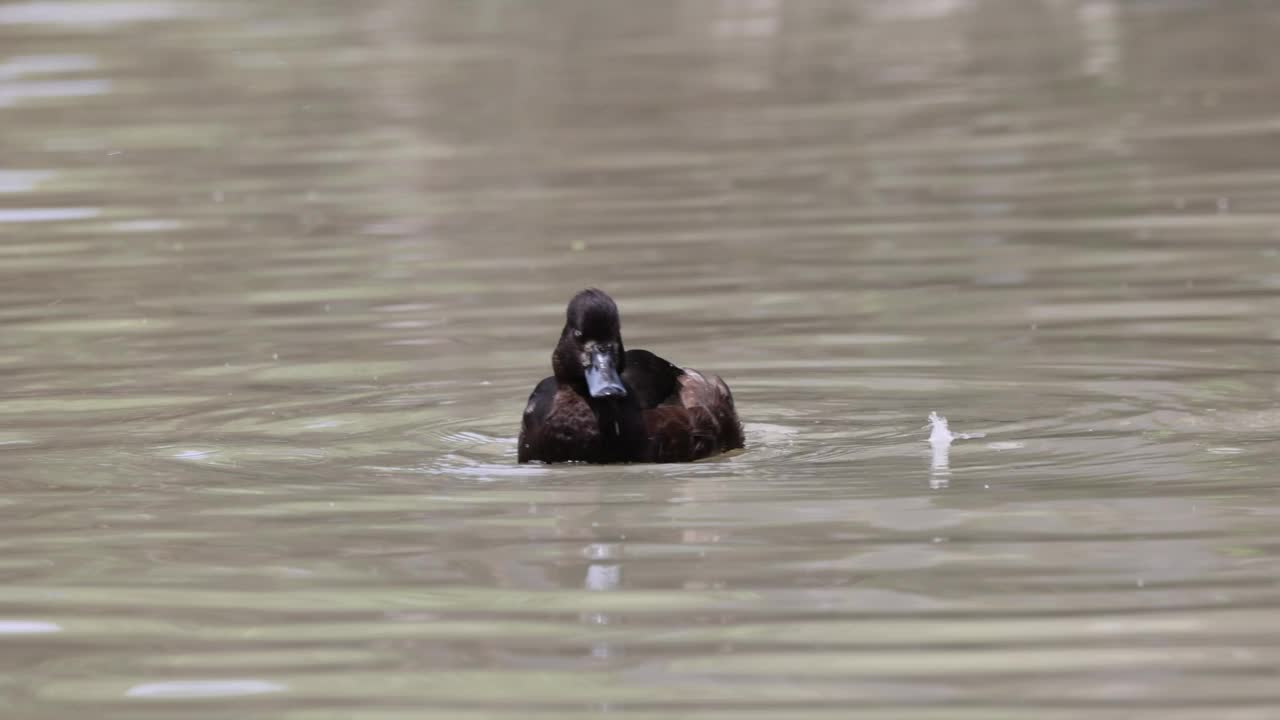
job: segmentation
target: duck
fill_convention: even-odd
[[[564,326],[551,357],[553,374],[539,382],[531,393],[523,413],[517,451],[518,462],[649,463],[691,462],[745,447],[743,431],[729,386],[719,377],[676,365],[645,349],[625,350],[617,305],[607,293],[590,287],[575,294],[567,306]]]

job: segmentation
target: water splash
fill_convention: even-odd
[[[952,441],[984,437],[986,433],[952,433],[949,428],[949,424],[946,417],[939,415],[935,410],[927,417],[932,429],[928,440],[930,444],[932,453],[930,479],[930,486],[933,490],[948,487],[950,478],[949,455],[949,449]]]
[[[931,445],[936,447],[940,445],[949,446],[952,441],[957,440],[973,439],[985,437],[985,433],[950,433],[947,417],[939,415],[936,411],[932,411],[928,417],[932,429],[929,441]]]

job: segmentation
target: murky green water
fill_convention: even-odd
[[[1267,718],[1280,716],[1280,534],[1277,355],[1280,324],[1280,4],[1011,0],[547,2],[17,1],[0,5],[0,708],[6,718],[842,717],[885,718]],[[589,284],[618,298],[628,342],[727,378],[747,427],[747,452],[690,466],[516,467],[514,437],[528,391],[547,371],[565,300]],[[925,418],[936,409],[960,432],[986,433],[931,455]]]

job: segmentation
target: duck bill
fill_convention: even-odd
[[[610,352],[594,351],[591,354],[591,364],[585,369],[585,376],[589,394],[595,398],[618,398],[625,397],[627,392],[616,369],[614,360]]]

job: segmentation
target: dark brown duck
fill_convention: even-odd
[[[577,293],[568,305],[565,325],[552,356],[553,375],[540,382],[530,396],[524,412],[518,447],[518,461],[615,463],[620,462],[688,462],[744,446],[743,435],[730,390],[721,378],[678,367],[646,350],[625,350],[620,332],[620,320],[615,302],[601,290],[590,289]]]

